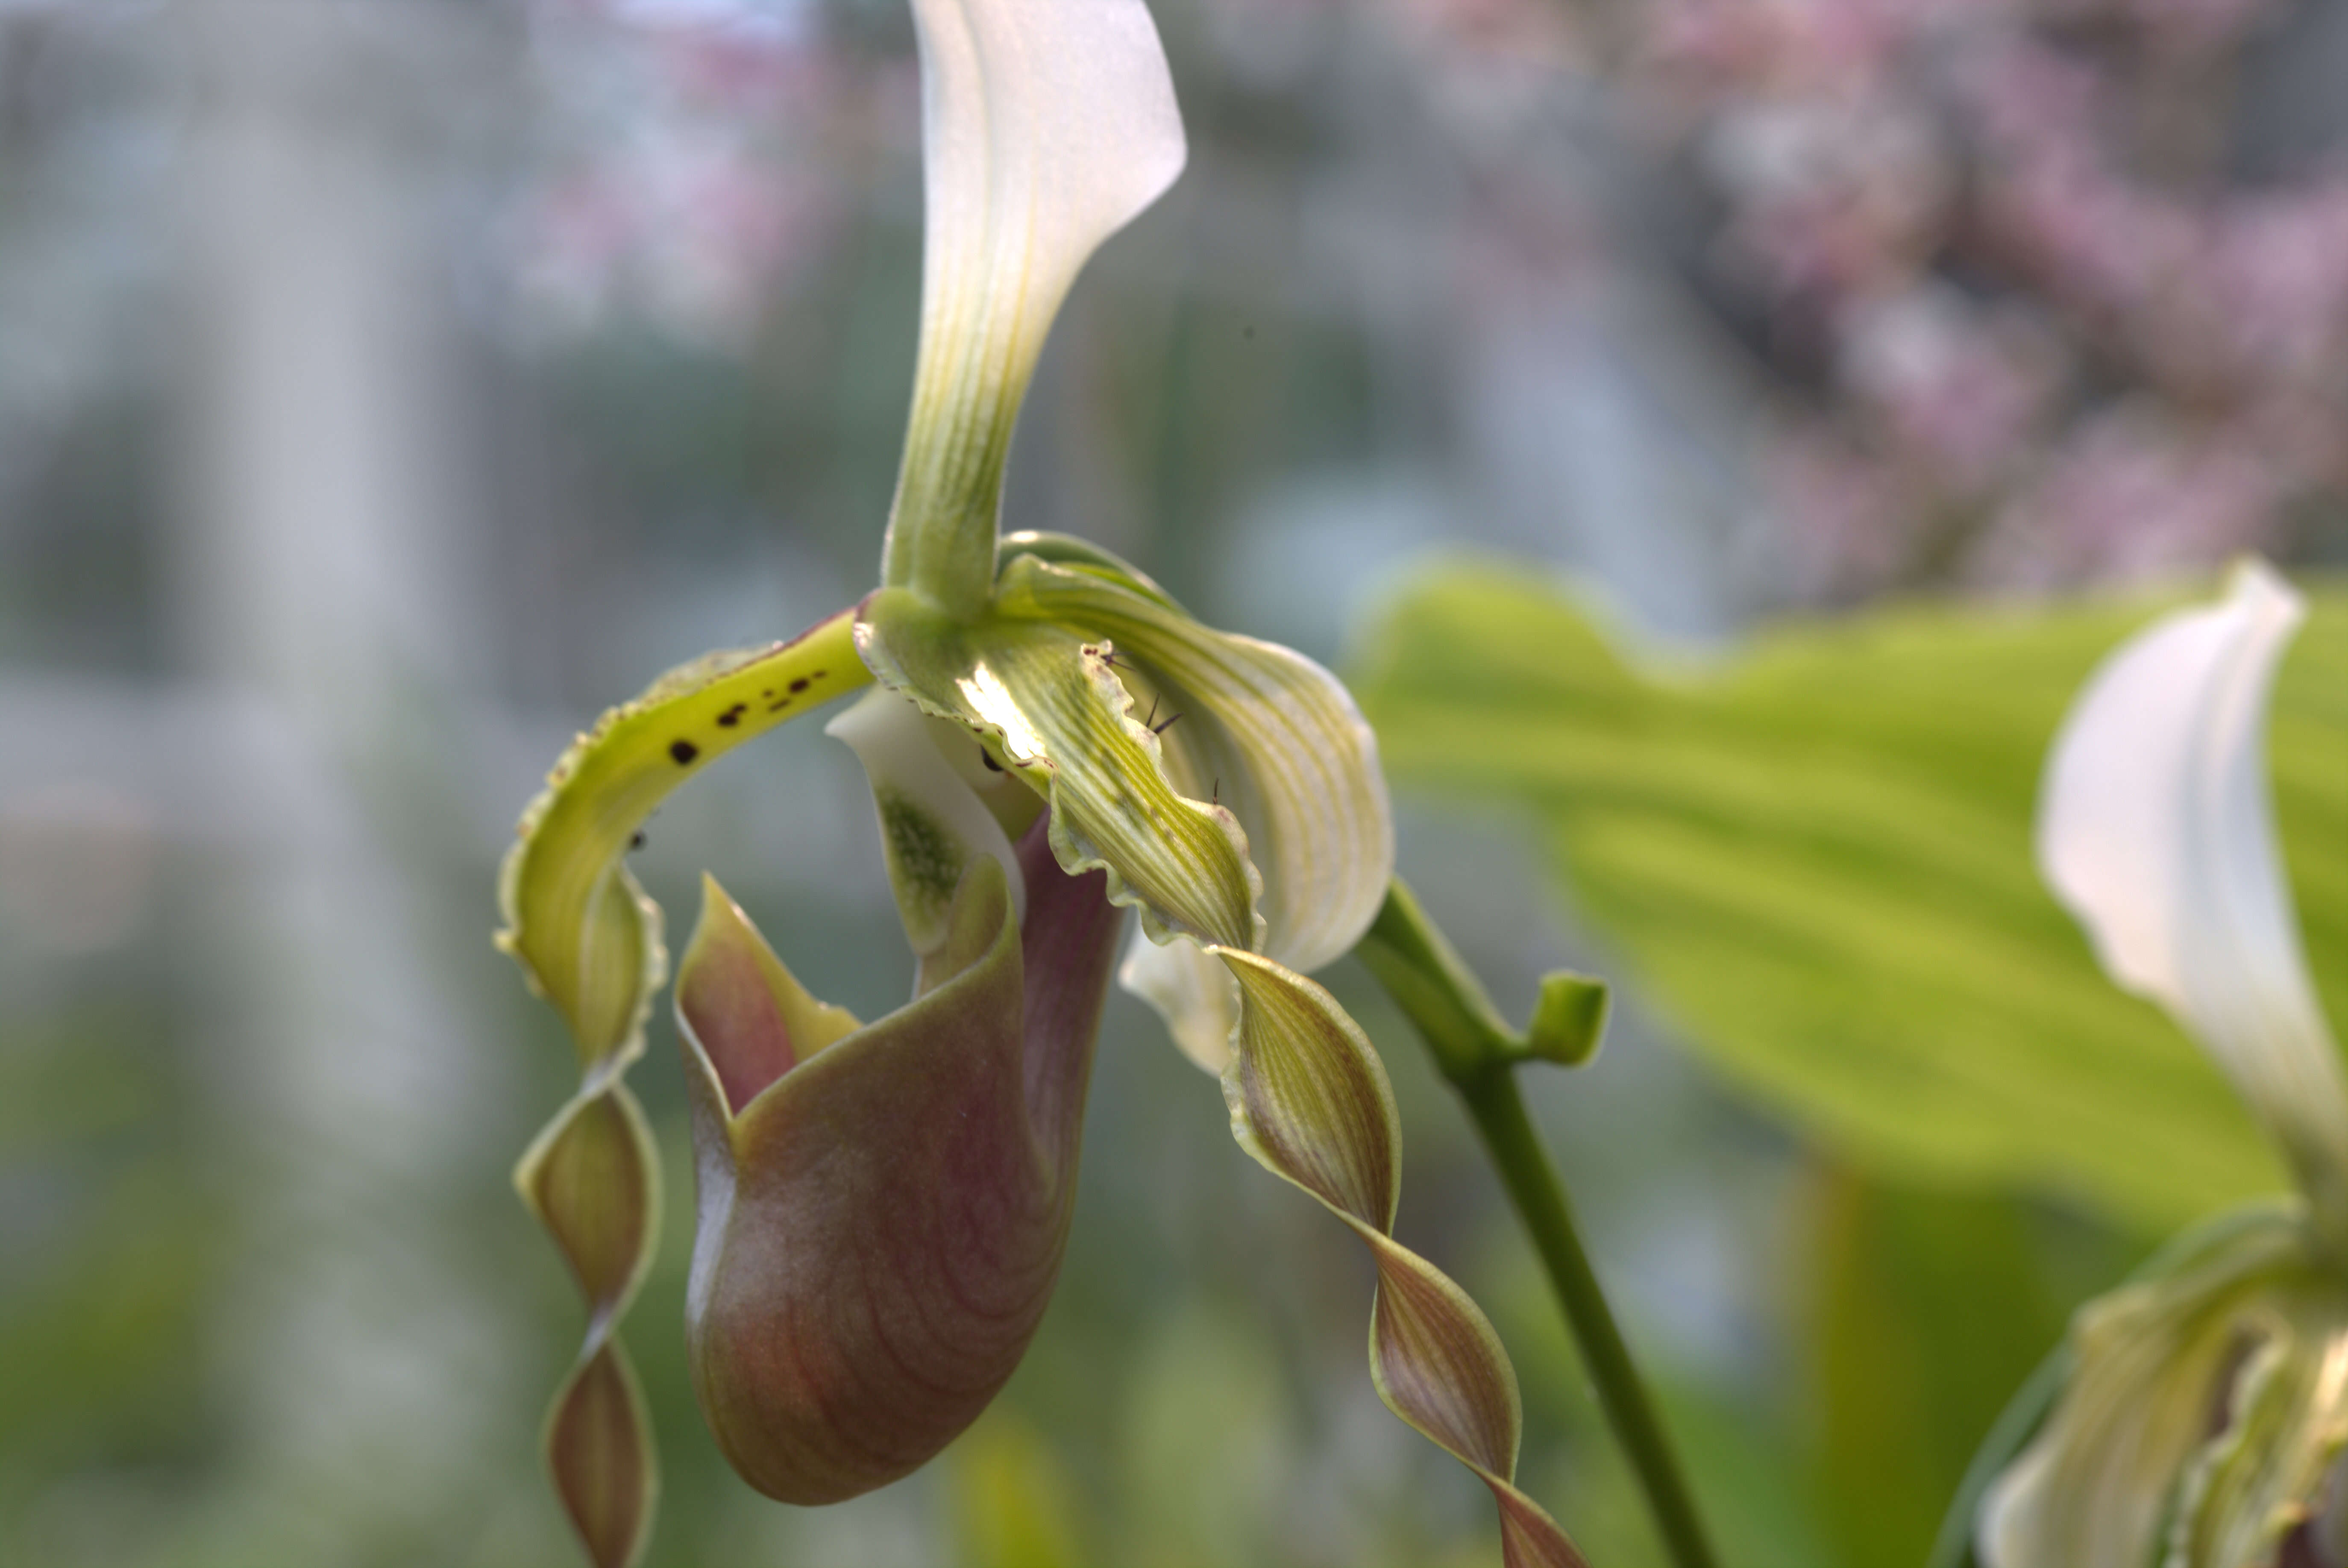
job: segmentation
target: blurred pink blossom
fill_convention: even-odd
[[[2239,79],[2240,52],[2288,7],[2270,0],[1645,0],[1625,86],[1635,122],[1688,153],[1722,204],[1711,261],[1729,290],[1768,313],[1761,353],[1785,364],[1788,418],[1775,470],[1813,592],[1838,596],[1959,562],[1969,579],[2051,584],[2205,563],[2256,540],[2285,545],[2295,515],[2348,509],[2348,168],[2306,172],[2288,183],[2250,190],[2229,171],[2223,85]]]
[[[542,0],[534,12],[554,143],[541,150],[545,171],[522,191],[512,229],[521,294],[542,328],[582,332],[615,317],[638,316],[680,336],[720,346],[745,342],[776,294],[829,242],[844,201],[830,177],[833,122],[853,115],[870,84],[828,46],[808,0]]]

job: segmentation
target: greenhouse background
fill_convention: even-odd
[[[1053,335],[1012,459],[1005,525],[1082,534],[1137,562],[1209,623],[1295,645],[1347,676],[1379,731],[1400,810],[1401,868],[1513,1017],[1560,965],[1614,983],[1614,1025],[1595,1063],[1525,1080],[1728,1560],[1747,1568],[1921,1563],[1982,1436],[2066,1321],[2184,1222],[2282,1180],[2246,1116],[2173,1026],[2112,992],[2028,865],[2032,785],[2063,707],[2102,651],[2249,551],[2278,562],[2316,602],[2274,720],[2281,829],[2334,1030],[2348,1028],[2348,3],[2290,0],[1156,0],[1191,145],[1182,180],[1087,269]],[[520,810],[573,733],[681,659],[790,635],[871,583],[906,413],[921,266],[920,108],[910,20],[899,0],[0,0],[0,1559],[35,1568],[572,1562],[537,1444],[579,1307],[508,1171],[572,1078],[561,1029],[491,945],[496,869]],[[1222,1099],[1139,1004],[1114,995],[1094,1082],[1075,1236],[1051,1315],[1004,1400],[917,1477],[828,1511],[772,1505],[735,1479],[695,1416],[679,1331],[692,1185],[665,1010],[635,1080],[669,1154],[664,1249],[630,1325],[664,1453],[654,1564],[1459,1564],[1498,1561],[1482,1489],[1382,1411],[1361,1363],[1368,1270],[1354,1243],[1233,1145]],[[871,1017],[902,995],[907,970],[861,778],[845,749],[796,726],[661,812],[632,863],[679,933],[709,867],[818,993]],[[1400,1016],[1350,959],[1325,975],[1388,1062],[1406,1126],[1402,1235],[1487,1305],[1523,1379],[1526,1483],[1600,1564],[1659,1563],[1662,1552],[1470,1130]]]

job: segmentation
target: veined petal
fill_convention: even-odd
[[[2272,827],[2264,754],[2265,717],[2272,674],[2303,613],[2298,597],[2270,568],[2252,561],[2238,568],[2221,603],[2171,614],[2122,646],[2096,674],[2056,738],[2041,799],[2037,839],[2040,864],[2052,887],[2087,929],[2106,968],[2123,987],[2157,1001],[2209,1049],[2290,1158],[2322,1232],[2336,1246],[2348,1246],[2348,1085],[2312,985]]]
[[[616,1337],[593,1341],[558,1393],[551,1408],[542,1443],[558,1494],[594,1568],[623,1568],[638,1558],[649,1534],[658,1491],[658,1476],[647,1408],[632,1365]]]
[[[825,731],[854,749],[872,787],[892,890],[910,944],[917,956],[927,957],[945,941],[948,911],[965,868],[977,855],[989,855],[1006,870],[1015,923],[1024,917],[1025,891],[1009,838],[961,771],[952,766],[932,727],[938,723],[903,696],[881,687],[868,694],[829,723]],[[957,727],[959,743],[978,751],[969,731]]]
[[[1344,685],[1321,665],[1283,646],[1207,627],[1156,599],[1103,577],[1026,555],[1011,558],[999,579],[998,602],[1003,613],[1052,621],[1111,646],[1148,691],[1158,713],[1143,717],[1162,728],[1166,769],[1178,791],[1219,801],[1236,815],[1263,882],[1264,954],[1290,968],[1310,972],[1349,952],[1377,914],[1392,875],[1395,848],[1392,813],[1373,733]]]
[[[1391,1088],[1381,1063],[1358,1026],[1322,987],[1257,954],[1216,949],[1238,982],[1243,1000],[1236,1049],[1221,1078],[1235,1138],[1264,1167],[1309,1192],[1353,1229],[1369,1247],[1378,1274],[1369,1342],[1373,1379],[1382,1399],[1395,1415],[1468,1467],[1491,1490],[1500,1511],[1505,1562],[1512,1568],[1587,1568],[1563,1530],[1513,1483],[1522,1418],[1517,1383],[1504,1349],[1485,1315],[1457,1284],[1390,1235],[1399,1188],[1400,1131]]]
[[[2180,1568],[2234,1568],[2262,1562],[2313,1491],[2339,1443],[2348,1296],[2311,1262],[2302,1215],[2281,1206],[2244,1212],[2212,1228],[2157,1276],[2128,1285],[2083,1307],[2072,1326],[2073,1372],[2046,1427],[1982,1500],[1978,1541],[1986,1568],[2139,1568],[2158,1559]]]
[[[499,900],[504,921],[497,944],[520,964],[530,985],[564,1016],[584,1068],[623,1065],[641,1053],[643,1026],[665,970],[658,913],[621,862],[633,833],[671,790],[736,745],[870,680],[851,641],[852,612],[841,612],[788,643],[760,650],[713,654],[665,674],[635,700],[607,711],[558,761],[543,791],[527,807],[500,872]]]
[[[1064,871],[1108,870],[1111,901],[1138,907],[1152,935],[1182,934],[1231,946],[1254,947],[1262,935],[1254,903],[1262,887],[1236,818],[1218,803],[1184,797],[1171,786],[1160,764],[1160,738],[1131,714],[1131,697],[1118,678],[1116,650],[1042,621],[992,615],[973,624],[953,622],[903,590],[883,589],[868,600],[856,627],[857,650],[884,684],[913,698],[925,711],[960,722],[994,741],[1004,761],[1045,794],[1051,807],[1051,841]]]
[[[952,903],[930,989],[913,1002],[795,1065],[737,1109],[728,1104],[723,1064],[746,1046],[723,1031],[768,1026],[754,1009],[679,1013],[696,1150],[697,1225],[688,1291],[688,1338],[697,1394],[732,1464],[758,1490],[794,1503],[836,1501],[895,1480],[927,1460],[978,1416],[1015,1367],[1041,1318],[1064,1252],[1074,1194],[1081,1108],[1117,925],[1099,878],[1061,875],[1038,824],[1019,847],[1032,894],[1025,927],[1013,923],[1004,872],[991,855],[973,860]],[[771,1011],[788,1012],[798,987],[793,981]],[[695,993],[697,974],[680,976],[680,998]]]
[[[1100,242],[1157,198],[1180,171],[1186,153],[1164,50],[1142,0],[914,0],[924,88],[925,250],[921,336],[908,437],[887,546],[885,582],[912,587],[959,615],[983,606],[991,579],[1004,459],[1021,399],[1053,318],[1079,269]]]
[[[622,1568],[638,1556],[650,1530],[658,1482],[654,1448],[644,1401],[615,1327],[649,1266],[655,1243],[659,1208],[656,1155],[642,1112],[629,1090],[614,1076],[591,1073],[589,1082],[537,1138],[515,1173],[521,1197],[557,1243],[589,1306],[588,1325],[574,1367],[551,1402],[542,1438],[547,1462],[567,1515],[596,1568]]]
[[[1002,612],[1069,626],[1117,650],[1117,668],[1128,690],[1149,705],[1141,717],[1160,734],[1162,764],[1178,792],[1222,805],[1235,815],[1262,881],[1263,953],[1290,968],[1314,970],[1351,949],[1375,918],[1395,863],[1392,814],[1373,734],[1341,682],[1320,665],[1284,647],[1207,628],[1193,620],[1144,576],[1106,552],[1048,535],[1005,539],[997,603]],[[1154,946],[1139,933],[1118,975],[1123,987],[1152,1003],[1183,1051],[1207,1070],[1220,1072],[1230,1056],[1229,1037],[1238,1016],[1237,995],[1222,968],[1185,943]]]

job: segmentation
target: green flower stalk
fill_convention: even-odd
[[[2137,1280],[2081,1309],[2072,1326],[2067,1381],[2042,1431],[1987,1491],[1975,1525],[1978,1553],[1988,1568],[2241,1568],[2348,1563],[2348,1495],[2340,1457],[2348,1439],[2348,1084],[2312,985],[2271,819],[2263,751],[2267,697],[2275,666],[2303,614],[2296,594],[2266,566],[2240,566],[2221,603],[2172,614],[2124,645],[2098,671],[2067,718],[2048,765],[2038,823],[2039,861],[2052,886],[2085,927],[2114,980],[2164,1007],[2207,1048],[2285,1155],[2299,1189],[2294,1198],[2240,1209],[2183,1238]]]
[[[582,1084],[517,1173],[523,1192],[572,1264],[590,1308],[578,1368],[557,1394],[547,1441],[557,1490],[598,1565],[633,1562],[649,1528],[655,1483],[651,1434],[615,1330],[652,1250],[655,1159],[623,1078],[666,971],[659,915],[623,863],[631,835],[663,797],[746,739],[856,688],[870,688],[829,727],[855,749],[873,787],[889,875],[918,974],[913,1001],[868,1026],[813,998],[712,881],[675,995],[693,1119],[698,1204],[686,1330],[698,1399],[729,1460],[761,1491],[798,1503],[845,1499],[911,1472],[974,1419],[1013,1370],[1039,1322],[1065,1248],[1094,1037],[1123,908],[1140,913],[1121,978],[1159,1007],[1180,1047],[1220,1077],[1235,1137],[1256,1160],[1315,1197],[1362,1239],[1376,1266],[1370,1367],[1385,1402],[1492,1490],[1510,1565],[1581,1563],[1566,1534],[1512,1482],[1521,1423],[1515,1377],[1487,1318],[1456,1284],[1394,1238],[1400,1138],[1390,1084],[1361,1029],[1306,973],[1351,949],[1377,914],[1393,871],[1393,823],[1370,730],[1337,680],[1292,650],[1202,627],[1137,569],[1078,540],[998,531],[1004,451],[1048,325],[1086,258],[1175,179],[1186,156],[1169,73],[1142,0],[914,0],[922,68],[927,222],[921,342],[907,439],[877,591],[787,645],[709,657],[673,672],[578,740],[526,815],[502,878],[503,944],[572,1028]]]

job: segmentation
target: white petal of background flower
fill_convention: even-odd
[[[2288,1155],[2328,1234],[2348,1238],[2348,1086],[2312,985],[2271,822],[2264,750],[2268,695],[2280,657],[2304,614],[2299,597],[2271,568],[2253,561],[2238,568],[2221,603],[2169,614],[2108,657],[2072,710],[2053,750],[2040,802],[2037,850],[2042,871],[2060,898],[2086,928],[2106,969],[2123,987],[2158,1002],[2209,1050]]]

